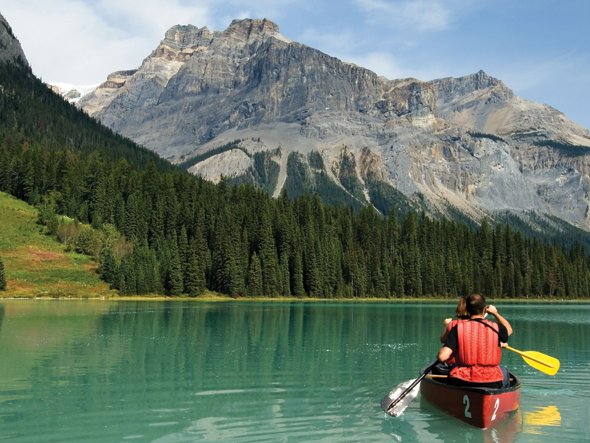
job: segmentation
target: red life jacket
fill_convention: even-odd
[[[452,319],[448,325],[447,326],[447,330],[450,332],[451,329],[458,324],[461,320],[459,319]]]
[[[498,324],[487,320],[477,321],[462,321],[457,323],[458,348],[455,357],[458,365],[450,371],[451,377],[470,382],[479,383],[495,382],[503,380],[503,374],[499,366],[502,353],[499,345]],[[488,326],[481,324],[485,322]]]
[[[447,326],[446,333],[448,336],[448,333],[460,322],[465,320],[462,319],[452,319],[450,323]],[[453,353],[450,358],[446,361],[446,364],[451,367],[455,365],[456,363],[455,354]]]

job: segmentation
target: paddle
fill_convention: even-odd
[[[506,345],[505,348],[518,354],[522,357],[525,362],[534,368],[540,371],[549,375],[555,375],[558,371],[560,367],[560,361],[555,358],[536,351],[520,351],[511,347]]]
[[[560,362],[558,359],[536,351],[520,351],[505,344],[503,347],[520,355],[527,364],[540,371],[549,375],[555,375],[558,371],[560,366]],[[476,320],[481,324],[490,328],[499,334],[499,333],[488,324],[480,320]]]
[[[392,416],[396,417],[401,415],[418,394],[419,390],[418,384],[431,372],[438,362],[439,361],[435,361],[425,369],[418,378],[401,383],[382,399],[381,404],[383,411]]]

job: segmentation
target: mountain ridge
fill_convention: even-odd
[[[280,151],[267,159],[280,169],[272,194],[278,196],[289,181],[289,159],[311,174],[324,174],[333,186],[387,213],[391,206],[378,207],[370,198],[375,192],[366,177],[379,177],[378,188],[398,191],[418,204],[424,203],[429,212],[446,214],[457,209],[476,221],[507,209],[516,213],[530,211],[557,217],[590,231],[588,160],[586,148],[590,147],[590,133],[555,109],[520,98],[501,81],[482,71],[461,77],[422,81],[414,79],[387,79],[357,65],[347,63],[282,36],[277,25],[265,19],[234,20],[224,32],[188,25],[177,25],[167,31],[163,40],[137,70],[115,73],[95,91],[79,100],[79,106],[108,126],[174,162],[181,163],[237,141],[239,149],[229,150],[192,165],[189,170],[215,182],[225,175],[238,181],[252,180],[255,153]],[[356,192],[339,179],[342,158],[354,157]],[[304,157],[318,151],[325,169],[313,168]],[[362,157],[367,151],[377,159],[362,171]],[[319,189],[294,186],[303,191],[315,192]],[[290,157],[301,152],[303,157]]]

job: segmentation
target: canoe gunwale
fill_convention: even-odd
[[[463,385],[447,383],[441,380],[444,378],[435,378],[431,375],[424,378],[422,382],[432,383],[438,385],[442,388],[455,390],[468,391],[483,395],[499,395],[508,392],[519,390],[521,386],[520,381],[513,373],[509,373],[510,379],[510,386],[502,388],[496,388],[483,386]]]

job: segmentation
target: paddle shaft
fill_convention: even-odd
[[[389,406],[387,409],[389,411],[398,404],[401,400],[407,396],[409,392],[411,392],[413,388],[425,378],[432,370],[436,365],[439,361],[435,361],[429,366],[425,369],[423,373],[408,386]]]

